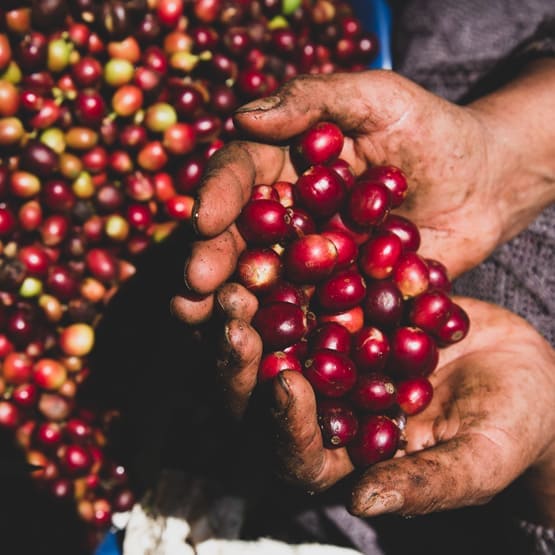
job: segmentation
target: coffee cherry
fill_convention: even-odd
[[[359,374],[356,382],[349,394],[349,398],[355,407],[360,410],[368,412],[383,413],[392,407],[396,401],[397,391],[394,383],[391,378],[383,374],[373,372],[366,374]]]
[[[307,325],[306,314],[299,306],[286,302],[272,302],[261,306],[255,315],[252,321],[253,326],[261,336],[264,344],[267,349],[272,351],[281,350],[297,342],[303,337],[307,330]]]
[[[358,247],[356,242],[352,236],[347,232],[336,229],[328,229],[330,230],[325,230],[320,233],[322,236],[332,241],[337,251],[336,269],[338,270],[348,268],[356,262],[358,255]]]
[[[390,357],[388,364],[389,370],[397,375],[408,377],[417,376],[428,376],[436,367],[438,360],[438,354],[437,345],[430,335],[418,328],[411,326],[402,326],[394,330],[390,338]]]
[[[431,259],[425,259],[426,265],[428,266],[429,284],[429,288],[439,289],[449,293],[451,290],[451,283],[445,266],[439,261]]]
[[[365,467],[387,459],[391,458],[397,449],[400,438],[400,430],[392,420],[385,415],[371,415],[363,416],[359,421],[358,433],[347,447],[349,454],[354,464],[359,467]]]
[[[53,422],[46,422],[39,425],[35,430],[34,434],[37,444],[43,449],[48,449],[52,450],[61,444],[63,435],[62,432],[62,428],[60,424]]]
[[[366,277],[374,279],[384,279],[391,276],[402,252],[402,242],[396,234],[390,233],[381,233],[371,238],[360,246],[358,260],[359,266],[362,272]]]
[[[348,329],[344,326],[336,322],[323,322],[309,332],[307,337],[308,345],[308,351],[313,352],[322,349],[329,349],[338,351],[347,354],[351,351],[351,335]]]
[[[393,270],[392,277],[392,281],[396,284],[404,299],[408,299],[416,296],[426,291],[429,285],[429,274],[427,265],[424,259],[418,254],[409,251],[402,254],[398,260]]]
[[[281,276],[282,270],[282,262],[280,256],[273,250],[269,248],[259,248],[244,251],[238,259],[236,272],[238,282],[243,285],[252,292],[259,295],[269,291],[277,285]]]
[[[354,172],[352,168],[349,163],[339,157],[325,164],[330,168],[336,172],[342,178],[347,190],[350,190],[355,183],[356,179]]]
[[[0,401],[0,428],[8,429],[13,430],[18,426],[21,420],[21,415],[20,411],[16,405],[8,401]]]
[[[358,180],[348,193],[346,201],[345,212],[345,218],[349,221],[363,229],[373,226],[381,224],[389,213],[391,206],[390,194],[387,188],[379,182]]]
[[[346,193],[346,188],[344,183],[340,176],[333,170],[323,165],[311,165],[298,179],[294,190],[297,202],[303,207],[307,209],[316,219],[323,219],[331,216],[342,203]]]
[[[123,488],[114,493],[113,502],[112,500],[114,512],[126,512],[131,510],[135,503],[135,495],[133,491],[129,488]]]
[[[393,329],[400,324],[403,314],[403,298],[400,290],[392,281],[388,280],[370,282],[367,284],[366,295],[363,301],[362,306],[364,310],[364,316],[368,324],[375,326],[381,329]]]
[[[304,209],[297,206],[292,206],[287,208],[287,212],[289,217],[289,223],[290,231],[288,235],[288,238],[294,239],[298,237],[303,237],[303,236],[316,233],[317,229],[316,223],[314,219],[307,210]]]
[[[70,418],[66,423],[64,429],[64,433],[67,438],[72,442],[80,443],[86,443],[92,438],[93,432],[91,425],[85,421],[81,419],[77,418]]]
[[[5,381],[12,384],[24,384],[31,378],[33,370],[33,361],[31,357],[21,352],[10,352],[5,358],[2,365],[2,375]]]
[[[341,312],[326,314],[322,314],[318,317],[320,322],[334,322],[343,325],[352,335],[362,328],[364,324],[364,315],[363,310],[359,305],[352,308]]]
[[[89,472],[93,461],[90,454],[86,448],[77,444],[67,445],[63,451],[60,462],[65,471],[71,476],[84,476]]]
[[[379,182],[386,186],[390,193],[391,207],[396,208],[400,206],[405,199],[408,189],[407,179],[404,173],[397,167],[389,165],[374,166],[367,169],[361,174],[360,179],[364,179],[371,181]]]
[[[61,501],[68,502],[72,500],[74,496],[74,484],[72,480],[68,478],[56,478],[50,485],[50,491],[55,499],[57,499]]]
[[[24,383],[14,388],[12,392],[11,400],[19,407],[23,409],[30,409],[36,406],[37,401],[39,395],[37,387],[32,383]]]
[[[318,421],[322,434],[323,440],[325,447],[332,449],[343,447],[349,444],[355,436],[358,430],[358,420],[352,408],[345,402],[339,399],[320,399],[317,406]]]
[[[317,286],[315,297],[319,308],[324,312],[330,312],[334,313],[344,311],[359,305],[366,293],[366,284],[361,274],[355,269],[348,269],[341,272],[336,272],[331,276]]]
[[[312,352],[310,356],[304,363],[304,375],[318,393],[326,397],[338,398],[343,396],[352,388],[355,383],[357,375],[356,367],[350,358],[345,354],[335,350],[329,349],[320,349]]]
[[[263,199],[250,201],[246,204],[237,221],[237,227],[247,242],[254,245],[264,246],[268,246],[281,241],[285,238],[288,232],[288,224],[289,218],[286,208],[277,201]]]
[[[397,382],[397,402],[399,406],[405,414],[410,416],[420,413],[428,406],[432,399],[433,395],[433,388],[428,378],[421,376],[417,376]]]
[[[92,349],[94,342],[94,330],[90,325],[82,323],[75,323],[63,329],[60,335],[59,342],[62,350],[66,355],[73,356],[77,356],[81,357],[87,355]]]
[[[330,239],[318,234],[309,234],[294,241],[286,247],[284,254],[284,273],[287,278],[295,283],[316,283],[331,275],[336,266],[338,254],[335,245]]]
[[[421,240],[420,233],[417,226],[412,221],[397,214],[390,213],[379,227],[379,232],[387,232],[395,234],[400,240],[404,251],[411,251],[415,252],[419,249]]]
[[[453,303],[448,295],[443,290],[432,290],[423,293],[412,299],[408,318],[411,323],[429,333],[435,334],[443,327],[450,315]]]
[[[67,369],[60,363],[53,359],[44,358],[38,361],[33,368],[33,379],[35,384],[40,388],[46,390],[58,390],[63,384],[67,377]]]
[[[272,379],[279,373],[285,370],[289,370],[301,372],[302,368],[301,362],[299,360],[294,354],[281,351],[278,351],[269,353],[263,357],[260,363],[258,373],[258,380],[261,382],[267,381]]]
[[[352,340],[352,350],[351,355],[358,368],[361,372],[375,372],[382,371],[385,367],[389,355],[390,349],[389,341],[386,334],[378,328],[371,326],[364,326],[353,335]]]
[[[302,288],[283,280],[280,280],[266,293],[262,295],[261,300],[263,304],[274,302],[288,302],[306,308],[308,298]]]
[[[445,322],[435,331],[436,335],[441,346],[446,346],[461,341],[468,333],[470,325],[470,321],[467,313],[460,306],[455,303],[452,303],[451,311],[449,316]]]
[[[344,138],[341,129],[335,124],[331,122],[318,122],[293,141],[292,152],[299,157],[302,162],[306,167],[321,164],[326,164],[333,161],[338,158],[343,148]]]

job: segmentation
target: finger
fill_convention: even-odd
[[[322,119],[332,120],[345,130],[352,130],[358,128],[368,111],[368,107],[362,98],[355,78],[338,75],[314,75],[297,77],[278,90],[274,96],[249,103],[236,111],[234,117],[238,126],[262,140],[275,141],[283,141],[298,134]]]
[[[206,322],[213,312],[214,300],[214,295],[198,295],[189,291],[185,291],[175,295],[170,302],[170,313],[175,317],[184,323],[193,326]]]
[[[245,320],[233,319],[227,322],[224,329],[224,335],[220,351],[217,356],[218,377],[222,390],[224,401],[232,415],[239,418],[244,414],[247,408],[249,399],[257,381],[257,374],[262,351],[262,343],[260,337],[256,332]]]
[[[250,196],[253,185],[262,183],[270,184],[279,179],[291,179],[295,176],[291,165],[287,163],[286,153],[284,149],[270,145],[250,143],[245,141],[234,141],[215,152],[209,161],[201,184],[198,191],[194,210],[193,222],[199,236],[212,237],[224,231],[237,217]]]
[[[312,491],[324,491],[352,471],[353,467],[345,448],[332,450],[324,448],[320,429],[317,421],[316,402],[313,389],[301,373],[294,371],[283,371],[274,379],[275,411],[273,415],[277,430],[277,440],[276,449],[283,477]]]
[[[271,97],[257,100],[239,108],[233,115],[237,126],[261,140],[272,141],[283,141],[300,133],[322,119],[333,121],[349,134],[366,133],[378,130],[398,117],[395,109],[399,104],[398,97],[403,96],[406,86],[402,84],[398,77],[382,72],[369,71],[356,74],[303,75],[290,80]],[[374,106],[379,106],[380,110],[375,110]]]
[[[223,284],[216,292],[216,294],[200,295],[186,289],[174,296],[170,302],[170,313],[188,325],[196,325],[206,322],[213,314],[216,308],[225,320],[235,318],[250,322],[258,307],[258,300],[248,290],[239,284],[232,282]]]
[[[393,512],[408,515],[423,514],[466,506],[483,504],[488,501],[511,481],[503,467],[503,456],[497,444],[478,434],[469,434],[454,438],[449,441],[420,452],[382,462],[370,467],[364,474],[354,489],[350,500],[349,509],[353,514],[363,517],[368,517]]]
[[[216,293],[216,306],[223,315],[225,319],[241,319],[250,322],[258,308],[258,301],[255,295],[254,295],[243,286],[237,283],[229,282],[221,286]]]
[[[196,242],[192,245],[191,254],[186,264],[184,272],[184,279],[188,289],[200,295],[212,293],[232,275],[235,269],[238,256],[245,249],[246,243],[234,225],[227,230],[214,238]]]

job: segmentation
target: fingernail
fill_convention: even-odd
[[[251,102],[244,105],[238,108],[234,113],[241,113],[255,111],[266,111],[276,107],[281,102],[281,98],[278,96],[268,96]]]
[[[400,492],[394,491],[384,492],[385,493],[371,495],[363,510],[365,516],[375,516],[381,514],[394,512],[402,508],[404,504],[404,497]]]
[[[223,335],[224,339],[224,343],[223,345],[225,349],[226,349],[228,354],[231,353],[232,349],[232,345],[231,330],[229,325],[230,324],[226,322],[224,326]]]
[[[231,363],[231,359],[233,355],[233,350],[230,338],[230,328],[225,324],[222,338],[219,349],[218,355],[215,360],[217,370],[220,378],[227,378],[227,377]]]
[[[191,223],[193,230],[196,235],[200,235],[198,228],[198,220],[199,216],[200,202],[198,198],[194,201],[192,212]]]
[[[175,307],[175,300],[178,296],[177,294],[170,299],[169,307],[170,315],[174,318],[179,318],[179,315]]]
[[[275,406],[275,409],[277,413],[285,412],[289,407],[291,398],[290,397],[290,391],[289,384],[287,380],[281,371],[277,376],[277,380],[278,387],[274,388],[275,394],[274,402]]]
[[[188,270],[189,260],[188,258],[185,262],[183,270],[183,281],[185,286],[187,290],[191,291],[191,288],[188,282],[187,276]]]

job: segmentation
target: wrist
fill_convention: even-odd
[[[552,93],[555,87],[555,59],[546,59],[531,63],[524,72],[503,88],[464,107],[481,124],[487,151],[487,182],[491,190],[490,197],[495,204],[501,224],[499,245],[506,242],[528,226],[543,209],[555,201],[555,115]]]

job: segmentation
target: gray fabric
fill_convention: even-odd
[[[348,513],[344,506],[338,506],[324,507],[324,514],[329,518],[335,522],[337,526],[345,536],[350,538],[354,547],[364,553],[369,553],[377,555],[383,553],[381,549],[377,532],[370,526],[360,526],[360,522],[358,518],[354,517]]]
[[[395,22],[394,69],[440,95],[454,101],[459,101],[469,94],[491,75],[506,79],[510,77],[507,73],[516,68],[522,58],[534,55],[555,55],[555,2],[543,0],[496,0],[485,2],[481,0],[415,0],[395,4]],[[454,286],[455,292],[499,304],[524,317],[538,329],[551,343],[555,343],[555,210],[553,205],[545,210],[529,228],[507,244],[498,249],[487,261],[458,279]],[[490,80],[490,86],[496,86],[495,80]]]
[[[535,555],[552,555],[555,551],[555,530],[524,521],[519,521],[518,526],[523,532],[527,541],[526,552]]]
[[[496,303],[509,309],[525,318],[538,329],[551,344],[555,345],[555,215],[555,206],[552,205],[542,213],[530,227],[508,243],[500,248],[486,261],[457,280],[455,284],[455,291],[461,294],[471,296]]]
[[[555,3],[550,0],[490,0],[486,2],[482,0],[410,0],[412,1],[393,1],[393,61],[395,70],[449,100],[458,101],[470,91],[471,87],[519,49],[527,45],[540,27],[555,16]]]

